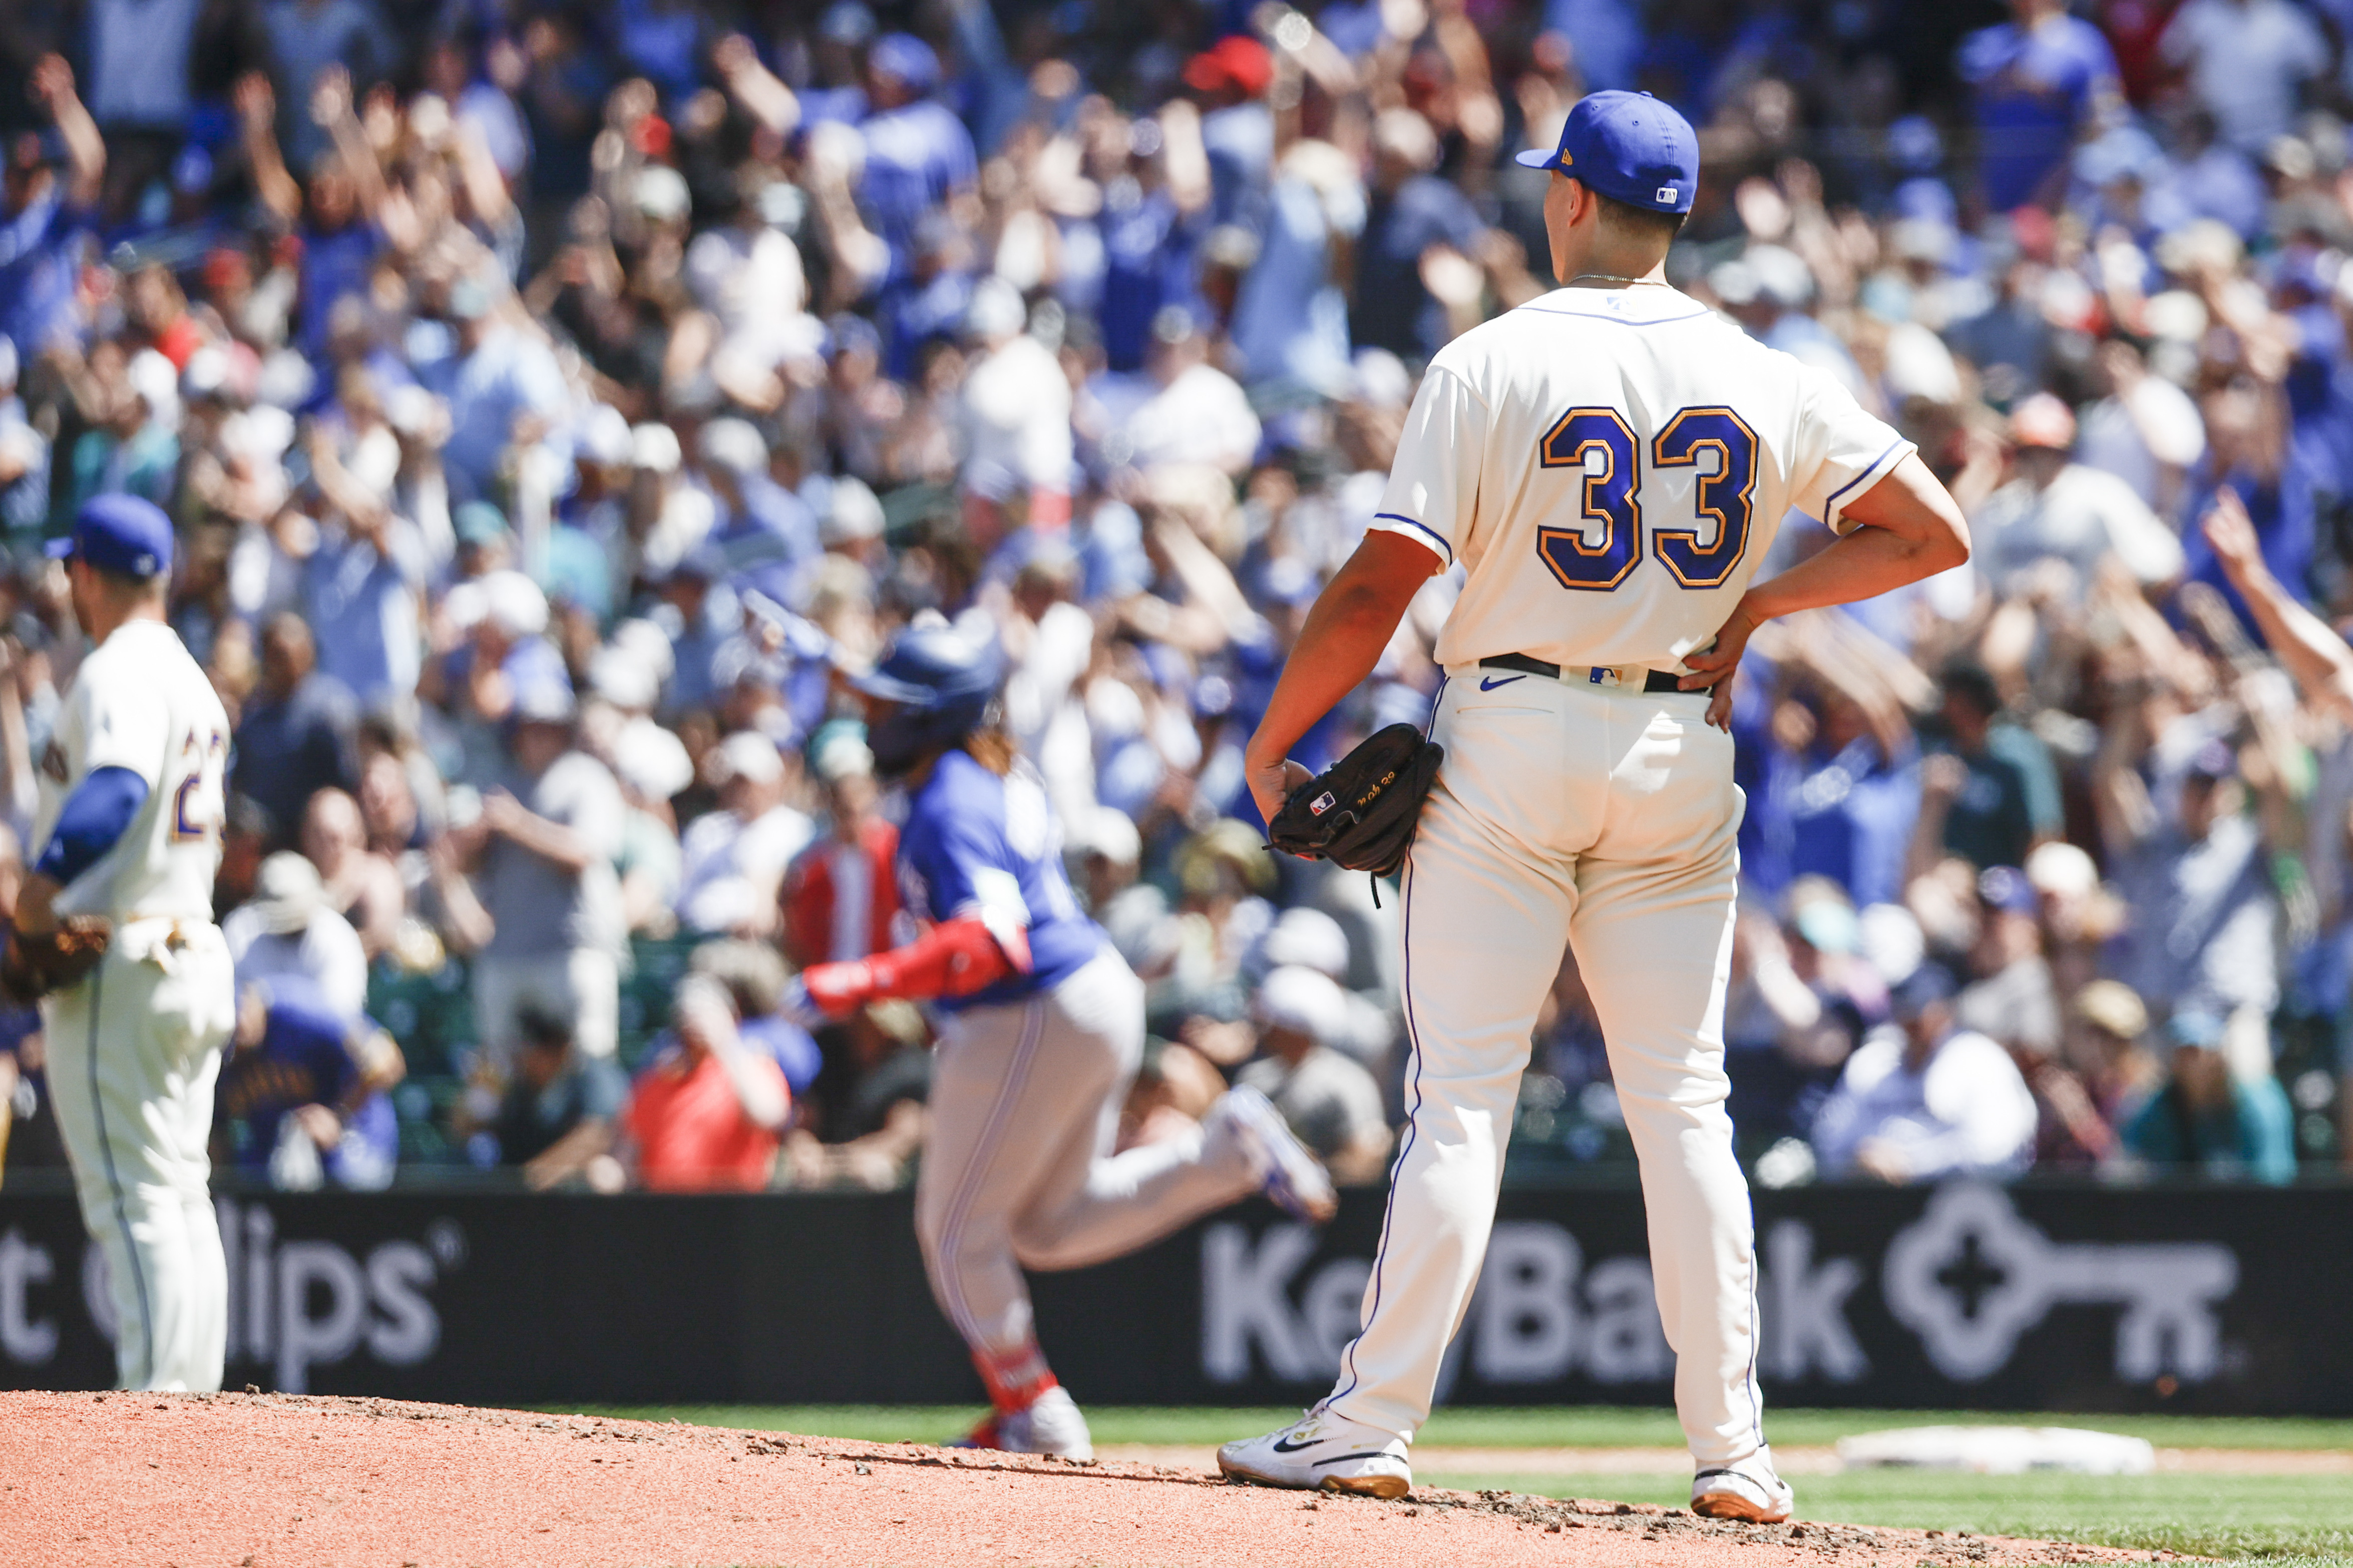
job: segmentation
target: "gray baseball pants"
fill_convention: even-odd
[[[1219,1121],[1183,1139],[1113,1153],[1122,1106],[1141,1059],[1144,1034],[1144,985],[1109,948],[1066,981],[1026,1001],[951,1014],[938,1044],[916,1210],[919,1238],[935,1300],[982,1364],[1012,1370],[1036,1357],[1031,1304],[1021,1269],[1057,1270],[1086,1267],[1129,1252],[1255,1190],[1258,1182],[1243,1150]]]

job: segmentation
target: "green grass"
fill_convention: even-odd
[[[2289,1555],[2353,1563],[2353,1489],[2345,1478],[2161,1474],[2145,1477],[2108,1478],[2052,1474],[1999,1477],[1873,1468],[1797,1479],[1799,1517],[1842,1522],[2064,1540],[2133,1548],[2163,1548],[2203,1555],[2272,1559]],[[1680,1507],[1688,1498],[1688,1485],[1678,1478],[1628,1476],[1519,1476],[1492,1473],[1431,1473],[1416,1479],[1466,1489],[1502,1489],[1538,1495],[1580,1495]]]
[[[2044,1538],[2262,1561],[2267,1568],[2353,1568],[2353,1482],[2345,1478],[2167,1474],[2135,1479],[2042,1474],[1998,1478],[1906,1470],[1866,1470],[1798,1479],[1800,1516],[1845,1522]],[[1829,1444],[1842,1436],[1901,1426],[2000,1422],[2066,1425],[2142,1436],[2158,1447],[2293,1449],[2353,1448],[2353,1421],[1788,1409],[1767,1413],[1773,1440],[1787,1447]],[[1448,1409],[1438,1412],[1418,1439],[1425,1445],[1493,1448],[1681,1446],[1681,1431],[1666,1410],[1576,1407],[1525,1410]],[[596,1409],[594,1414],[884,1441],[938,1441],[971,1426],[976,1407],[796,1406],[664,1406]],[[1092,1408],[1087,1414],[1097,1442],[1208,1445],[1269,1429],[1294,1416],[1290,1409]],[[1433,1485],[1680,1505],[1688,1496],[1686,1483],[1665,1476],[1537,1476],[1475,1471],[1424,1472],[1418,1478]]]
[[[2159,1447],[2289,1449],[2353,1448],[2353,1420],[1812,1409],[1767,1407],[1768,1436],[1780,1446],[1827,1445],[1845,1436],[1895,1427],[1944,1424],[2017,1424],[2069,1426],[2140,1436]],[[1441,1408],[1417,1439],[1431,1446],[1507,1447],[1681,1447],[1683,1436],[1668,1409],[1588,1406],[1517,1409]],[[596,1407],[592,1414],[883,1441],[936,1442],[970,1427],[983,1412],[975,1406],[676,1406]],[[1297,1408],[1087,1407],[1088,1421],[1098,1443],[1211,1444],[1263,1431],[1297,1417]]]

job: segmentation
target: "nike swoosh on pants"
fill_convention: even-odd
[[[1514,675],[1504,678],[1485,678],[1482,679],[1480,690],[1486,691],[1526,679],[1526,675]]]

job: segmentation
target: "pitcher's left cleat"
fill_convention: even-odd
[[[1694,1512],[1705,1517],[1757,1523],[1781,1523],[1791,1519],[1794,1499],[1792,1489],[1767,1468],[1761,1479],[1736,1468],[1703,1469],[1694,1479],[1691,1508]]]
[[[1290,1426],[1261,1436],[1228,1443],[1219,1449],[1219,1470],[1230,1480],[1287,1489],[1333,1491],[1384,1499],[1403,1497],[1412,1484],[1405,1439],[1331,1414],[1320,1403]]]
[[[1241,1143],[1266,1196],[1294,1219],[1320,1225],[1329,1221],[1336,1210],[1336,1196],[1329,1174],[1320,1161],[1293,1133],[1282,1114],[1261,1091],[1243,1085],[1223,1095],[1210,1113],[1223,1121]]]

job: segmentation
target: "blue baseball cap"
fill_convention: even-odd
[[[1691,125],[1677,110],[1649,94],[1613,89],[1590,93],[1578,101],[1565,122],[1557,148],[1550,153],[1534,150],[1519,153],[1515,160],[1524,166],[1558,171],[1601,194],[1632,205],[1660,212],[1688,213],[1694,202],[1699,163],[1695,134]]]
[[[168,516],[156,505],[132,494],[112,493],[93,497],[79,509],[70,535],[49,541],[45,551],[52,560],[79,556],[94,566],[133,578],[147,579],[170,571],[174,552],[174,527]]]

